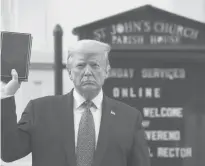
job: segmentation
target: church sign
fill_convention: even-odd
[[[112,24],[107,27],[100,28],[93,30],[93,38],[97,40],[104,41],[105,41],[112,44],[136,44],[140,45],[147,44],[179,44],[181,43],[183,38],[193,40],[197,40],[199,35],[199,30],[194,28],[189,27],[174,23],[163,21],[140,20],[137,21],[129,20],[131,21],[118,22],[120,23]]]

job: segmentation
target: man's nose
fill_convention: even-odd
[[[85,75],[92,75],[91,67],[88,65],[85,67]]]

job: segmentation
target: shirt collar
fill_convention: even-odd
[[[82,96],[77,92],[75,88],[74,89],[73,93],[74,101],[74,109],[77,109],[80,105],[81,107],[81,104],[86,100],[82,97],[84,96]],[[101,107],[102,102],[103,98],[103,95],[102,88],[99,93],[92,101],[95,105],[97,108],[98,109],[102,108]]]
[[[98,109],[100,109],[102,104],[103,96],[102,88],[99,93],[92,101],[95,105],[97,108]]]

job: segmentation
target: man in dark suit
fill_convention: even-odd
[[[110,46],[104,43],[92,40],[80,40],[69,52],[67,63],[68,74],[74,85],[74,89],[66,95],[53,96],[49,96],[36,99],[29,102],[22,115],[21,119],[18,124],[15,109],[15,102],[13,96],[19,87],[17,73],[13,72],[13,79],[6,86],[4,93],[7,97],[2,100],[2,136],[1,141],[2,159],[6,162],[14,161],[32,153],[32,162],[33,166],[122,166],[150,166],[150,162],[147,143],[145,139],[145,134],[142,125],[142,116],[139,111],[121,102],[112,99],[108,97],[103,93],[102,88],[104,81],[108,76],[110,67],[108,57]]]

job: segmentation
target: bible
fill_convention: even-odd
[[[1,81],[2,81],[6,83],[12,79],[11,72],[12,68],[16,70],[18,74],[19,81],[28,81],[28,76],[30,63],[31,51],[32,42],[32,38],[31,34],[27,33],[22,33],[12,32],[2,31],[1,34]]]

